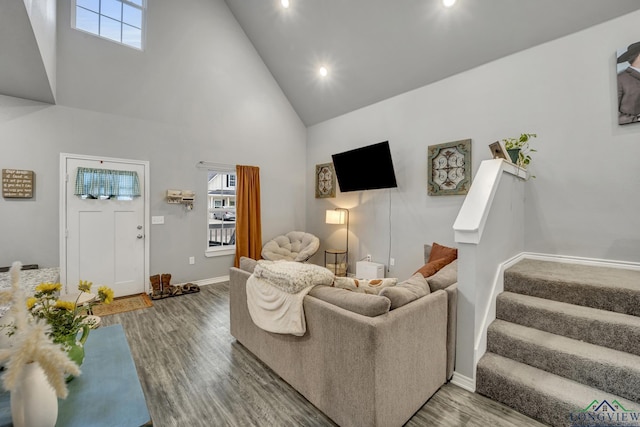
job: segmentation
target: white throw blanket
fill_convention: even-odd
[[[315,285],[329,285],[333,282],[334,276],[328,269],[316,265],[285,261],[268,261],[260,260],[248,280],[246,288],[248,309],[254,323],[260,328],[270,332],[291,334],[301,336],[306,332],[306,324],[303,307],[303,299]]]

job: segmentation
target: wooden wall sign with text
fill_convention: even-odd
[[[2,169],[2,196],[5,198],[32,198],[35,190],[34,181],[35,175],[33,171],[28,170],[6,169]]]

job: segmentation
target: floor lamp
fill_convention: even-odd
[[[349,210],[344,208],[336,208],[332,210],[326,210],[326,214],[325,221],[328,224],[346,224],[346,249],[345,258],[346,270],[345,275],[348,270],[349,265],[348,262],[348,255],[349,249],[348,245],[349,227]]]

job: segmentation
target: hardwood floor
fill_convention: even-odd
[[[228,301],[229,296],[228,283],[203,286],[200,293],[154,301],[154,306],[146,309],[102,317],[103,326],[122,323],[127,337],[152,419],[156,427],[212,426],[336,426],[333,422],[256,358],[230,335]],[[415,415],[405,426],[425,426],[543,426],[537,422],[498,403],[450,384],[446,384]]]

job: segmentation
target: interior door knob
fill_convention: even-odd
[[[142,234],[138,234],[137,237],[138,239],[142,239],[143,237],[143,235]]]

